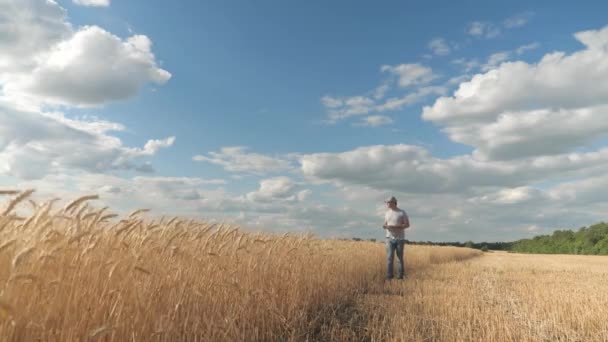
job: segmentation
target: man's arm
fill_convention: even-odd
[[[400,226],[404,229],[406,229],[410,227],[409,216],[408,218],[407,214],[404,214],[402,226]]]

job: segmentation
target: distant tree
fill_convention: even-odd
[[[482,250],[480,251],[487,252],[488,250],[488,246],[485,244],[483,244],[480,249]]]
[[[544,235],[536,236],[531,239],[524,239],[516,241],[511,244],[511,250],[516,252],[529,253],[564,254],[597,254],[608,255],[608,224],[602,222],[589,227],[581,227],[578,231],[566,230],[558,230],[553,232],[552,235]]]
[[[473,242],[469,240],[470,241],[465,242],[464,247],[470,248],[474,248],[474,244]]]

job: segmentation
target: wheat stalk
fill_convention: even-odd
[[[117,328],[108,325],[104,325],[104,326],[99,327],[91,331],[88,336],[88,341],[91,341],[97,337],[98,337],[104,334],[105,333],[115,330]]]
[[[28,255],[35,250],[35,247],[29,247],[22,250],[17,254],[16,254],[11,263],[13,269],[14,269],[19,265],[21,261],[27,257],[27,255]]]
[[[67,213],[71,212],[83,203],[90,200],[95,200],[99,199],[99,195],[88,195],[86,196],[82,196],[71,202],[67,205],[66,206],[63,211]]]
[[[0,216],[5,216],[9,214],[20,202],[24,200],[32,194],[35,190],[31,189],[22,192],[14,199],[12,200],[4,211]]]

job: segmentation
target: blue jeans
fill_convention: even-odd
[[[398,264],[398,277],[401,278],[404,276],[404,269],[405,265],[404,260],[404,250],[405,240],[397,240],[386,238],[387,264],[387,278],[393,278],[393,267],[394,255],[397,254]]]

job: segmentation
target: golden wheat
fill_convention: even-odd
[[[98,198],[94,195],[78,198],[56,212],[52,208],[54,201],[28,209],[27,226],[17,220],[18,205],[34,191],[5,193],[16,195],[0,217],[0,281],[0,334],[5,340],[26,341],[138,340],[169,341],[195,340],[204,341],[277,341],[360,339],[370,335],[370,330],[362,330],[371,315],[358,309],[359,300],[384,285],[384,247],[381,243],[315,239],[309,235],[247,233],[231,225],[181,220],[177,217],[146,220],[142,217],[144,210],[135,211],[124,219],[113,222],[114,214],[105,214],[106,208],[96,209],[87,202]],[[438,263],[475,256],[477,252],[465,249],[435,249],[416,247],[407,250],[408,271]]]

